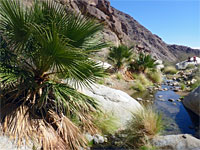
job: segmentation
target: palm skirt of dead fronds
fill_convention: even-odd
[[[17,142],[18,146],[21,146],[21,144],[25,139],[28,145],[30,141],[30,140],[34,140],[34,143],[38,142],[37,145],[42,147],[45,150],[65,150],[78,149],[81,147],[85,148],[86,141],[82,133],[79,128],[75,125],[65,116],[60,116],[56,113],[52,111],[47,112],[48,114],[44,117],[33,115],[32,113],[27,106],[20,106],[20,107],[16,109],[5,117],[3,121],[2,128],[5,134],[12,137],[13,139],[17,138]]]

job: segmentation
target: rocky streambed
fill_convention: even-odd
[[[184,106],[182,102],[182,97],[175,92],[179,87],[180,86],[172,86],[174,82],[173,80],[169,81],[170,80],[166,80],[162,86],[162,89],[166,89],[164,90],[158,90],[154,96],[154,101],[153,105],[157,111],[163,114],[163,118],[165,126],[164,135],[179,134],[190,134],[194,136],[198,137],[198,133],[199,127],[198,129],[199,123],[198,116],[186,108]]]

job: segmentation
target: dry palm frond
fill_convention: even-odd
[[[2,128],[5,134],[13,138],[14,138],[18,145],[19,147],[23,141],[25,139],[28,143],[31,139],[32,140],[39,143],[40,147],[41,145],[44,150],[76,150],[80,148],[81,147],[85,147],[86,140],[84,138],[78,127],[73,124],[68,118],[63,115],[61,116],[57,115],[56,113],[52,111],[48,111],[46,117],[39,118],[39,117],[32,114],[30,109],[26,106],[20,106],[20,107],[16,109],[11,113],[7,115],[3,121]]]
[[[99,132],[98,128],[94,123],[94,119],[92,115],[90,114],[83,114],[79,116],[81,122],[82,130],[85,132],[89,132],[91,134],[95,134]]]

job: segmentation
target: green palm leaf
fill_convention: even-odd
[[[98,32],[102,30],[103,26],[95,20],[89,19],[64,8],[63,6],[51,0],[42,1],[36,0],[31,8],[25,6],[18,0],[0,0],[0,32],[3,36],[3,41],[5,46],[0,46],[0,75],[1,91],[0,95],[1,99],[1,124],[7,124],[6,133],[18,137],[18,141],[23,140],[23,138],[27,138],[26,134],[31,134],[31,130],[38,127],[41,134],[49,133],[41,139],[39,133],[35,135],[36,140],[43,141],[47,143],[41,143],[44,149],[52,150],[57,146],[53,141],[58,141],[63,150],[68,148],[77,150],[80,146],[84,147],[85,143],[84,139],[81,135],[81,129],[93,132],[95,128],[93,124],[91,112],[99,112],[98,106],[94,99],[82,94],[76,90],[77,87],[88,86],[88,87],[105,74],[101,67],[88,57],[98,49],[107,46],[107,44],[98,40],[94,40]],[[79,123],[80,127],[78,127],[71,121],[75,118]],[[19,116],[23,125],[16,126]],[[40,122],[44,128],[36,126]],[[53,140],[49,134],[55,135]],[[61,82],[67,81],[65,84]],[[65,77],[60,79],[60,76]],[[10,108],[8,112],[6,110]],[[60,126],[57,122],[60,122]],[[72,141],[69,140],[76,139]]]

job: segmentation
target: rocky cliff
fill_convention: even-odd
[[[169,45],[164,42],[160,37],[152,33],[133,18],[129,15],[122,12],[116,9],[111,6],[109,0],[55,0],[78,12],[85,15],[96,18],[105,24],[105,28],[102,34],[105,41],[111,41],[115,45],[122,43],[129,45],[138,45],[148,51],[157,58],[159,59],[171,61],[176,61],[183,57],[188,57],[188,54],[200,56],[200,50],[192,49],[188,47],[175,45]],[[108,52],[108,50],[104,50],[101,55],[105,56]],[[34,0],[32,0],[25,0],[30,2]]]
[[[140,24],[133,18],[129,15],[122,12],[116,9],[111,6],[109,1],[107,0],[60,0],[62,4],[68,5],[68,6],[76,11],[89,16],[94,17],[105,23],[106,28],[105,28],[103,33],[104,37],[105,40],[110,41],[117,45],[120,43],[124,43],[130,45],[135,44],[142,45],[145,49],[149,51],[156,57],[165,60],[171,61],[175,61],[182,57],[183,55],[183,57],[189,54],[199,56],[200,54],[200,50],[192,49],[188,47],[175,45],[169,45],[164,42],[160,37],[154,34],[153,34],[147,29]]]

